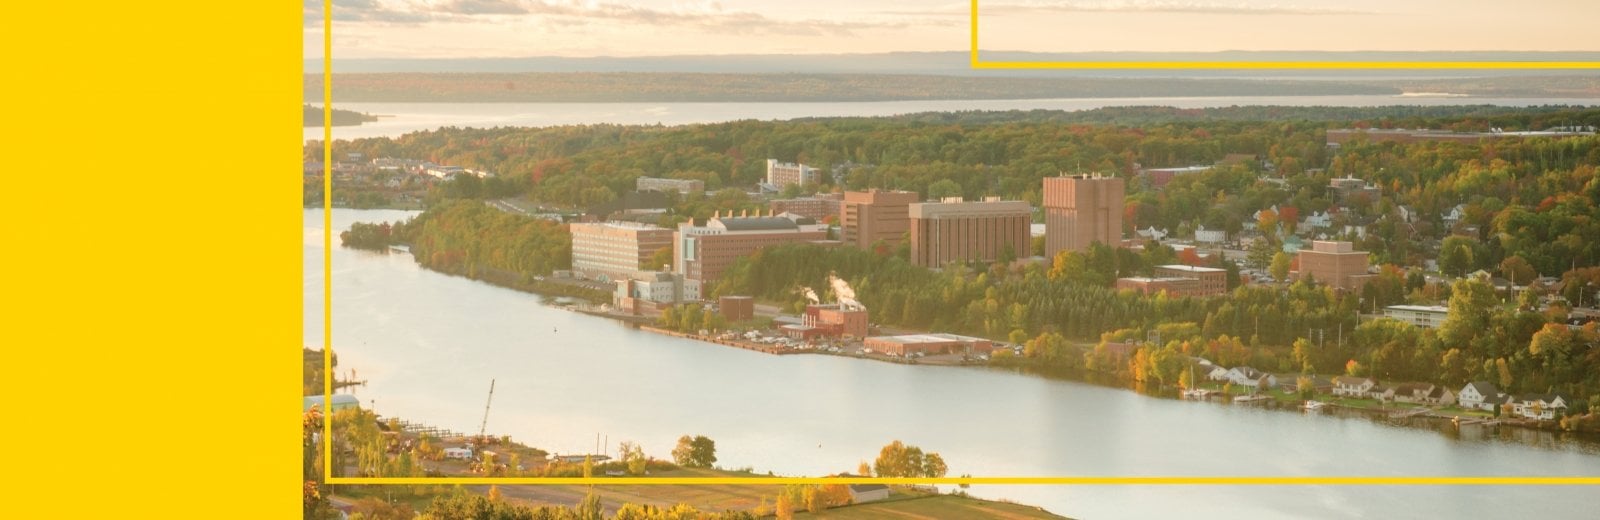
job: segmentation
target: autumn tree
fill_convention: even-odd
[[[873,465],[873,473],[881,477],[936,477],[943,476],[947,470],[945,463],[937,453],[925,453],[918,447],[905,444],[898,439],[883,448]]]
[[[715,449],[715,444],[713,440],[701,435],[692,437],[685,435],[680,437],[676,446],[672,451],[675,462],[679,465],[687,467],[709,468],[716,462]]]
[[[1289,254],[1279,251],[1273,255],[1270,267],[1270,273],[1276,282],[1282,283],[1287,281],[1291,265],[1291,259]]]

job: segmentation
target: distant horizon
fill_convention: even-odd
[[[916,0],[817,0],[803,4],[761,0],[747,0],[725,7],[721,1],[639,0],[623,3],[605,0],[461,0],[445,2],[413,2],[405,0],[336,0],[333,6],[333,55],[351,58],[387,58],[622,57],[742,54],[824,54],[965,51],[970,42],[972,2],[934,3]],[[1478,52],[1457,50],[1497,47],[1510,52],[1568,48],[1575,52],[1600,52],[1600,42],[1593,38],[1592,20],[1600,19],[1600,3],[1584,0],[1545,0],[1512,4],[1498,0],[1345,0],[1336,4],[1318,0],[986,0],[977,5],[978,48],[1019,50],[993,52],[1165,52],[1177,50],[1255,52],[1266,48],[1361,52]],[[310,59],[323,53],[323,12],[321,0],[303,1],[303,55]]]

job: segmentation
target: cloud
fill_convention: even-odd
[[[700,31],[727,34],[770,34],[816,36],[848,36],[860,31],[903,28],[932,25],[954,25],[956,21],[902,16],[875,20],[825,20],[821,19],[783,20],[748,11],[725,11],[719,2],[680,5],[671,9],[658,9],[618,3],[589,1],[511,0],[443,0],[428,2],[385,2],[381,0],[334,0],[334,21],[379,25],[414,25],[426,23],[501,23],[520,21],[547,26],[569,27],[604,24],[609,26],[634,25],[662,28],[687,28]],[[322,6],[320,0],[304,0],[306,27],[320,26],[322,22]]]
[[[1129,12],[1252,15],[1328,15],[1377,14],[1369,11],[1307,7],[1274,3],[1268,4],[1240,1],[1171,0],[1041,0],[1035,1],[995,2],[981,4],[978,11],[983,15],[1022,15],[1052,13],[1087,12]],[[880,11],[881,14],[898,15],[922,14],[926,15],[967,16],[971,5],[947,5],[920,12],[902,11]]]

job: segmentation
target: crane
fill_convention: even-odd
[[[480,425],[480,432],[478,436],[478,442],[483,443],[490,406],[492,399],[495,384],[495,380],[491,379],[491,385],[485,407],[484,417]]]

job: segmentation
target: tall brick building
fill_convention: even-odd
[[[1368,265],[1368,252],[1354,250],[1352,242],[1314,241],[1312,249],[1301,249],[1298,253],[1298,269],[1291,273],[1291,278],[1297,282],[1310,275],[1315,281],[1343,290],[1359,290],[1366,281],[1375,276],[1367,273]]]
[[[1111,247],[1121,243],[1125,187],[1124,179],[1114,177],[1104,177],[1097,175],[1048,177],[1043,180],[1043,207],[1045,214],[1046,232],[1045,255],[1049,259],[1062,250],[1085,251],[1096,240]]]
[[[882,240],[889,245],[898,245],[903,236],[909,229],[909,206],[920,201],[920,196],[915,192],[870,190],[863,192],[845,192],[841,208],[841,238],[844,243],[864,249],[870,248],[875,241]]]
[[[964,202],[957,198],[948,199],[944,202],[912,204],[909,209],[910,217],[911,259],[913,263],[926,267],[939,267],[953,261],[974,261],[991,262],[999,259],[1008,249],[1013,258],[1026,257],[1031,245],[1031,209],[1027,203],[1019,201],[1001,201],[995,196],[980,202]]]

